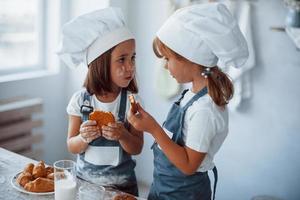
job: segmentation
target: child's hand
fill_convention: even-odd
[[[96,121],[91,120],[87,120],[81,124],[80,129],[79,131],[81,136],[86,143],[88,143],[92,141],[101,136],[101,132],[98,126],[97,125]]]
[[[123,123],[121,122],[117,122],[115,123],[110,123],[106,126],[102,126],[102,136],[107,139],[109,140],[113,140],[117,141],[121,139],[125,133],[129,131],[125,128]]]
[[[145,132],[153,133],[153,132],[158,125],[159,127],[159,125],[154,118],[141,107],[139,103],[137,103],[137,107],[138,113],[136,114],[135,115],[131,107],[130,110],[127,115],[127,118],[129,122],[136,130],[141,131],[147,131]]]

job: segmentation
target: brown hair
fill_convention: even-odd
[[[227,103],[228,105],[229,101],[233,96],[234,91],[234,87],[232,82],[228,75],[221,71],[221,69],[216,66],[211,68],[210,67],[210,72],[207,76],[208,93],[216,104],[221,107],[224,107]],[[153,42],[153,50],[155,54],[158,58],[161,58],[165,56],[163,55],[170,55],[170,54],[174,55],[177,59],[192,63],[188,60],[182,56],[175,52],[169,48],[162,42],[156,37]],[[201,69],[200,73],[205,72],[206,67],[197,64],[200,68]]]
[[[102,95],[108,92],[113,92],[111,76],[110,64],[111,62],[111,54],[113,50],[116,47],[112,47],[112,48],[108,50],[89,64],[88,67],[88,71],[83,85],[87,90],[90,94]],[[125,89],[133,93],[137,93],[138,89],[135,77],[130,81],[130,82],[128,86]]]

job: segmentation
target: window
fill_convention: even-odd
[[[58,63],[55,59],[55,51],[58,41],[58,36],[61,17],[60,9],[61,5],[59,0],[0,0],[0,82],[3,82],[40,76],[36,74],[41,72],[43,76],[51,72],[56,72],[58,68]]]
[[[42,66],[43,60],[43,52],[44,48],[43,41],[43,28],[42,24],[43,16],[42,17],[43,9],[42,1],[38,0],[26,0],[25,4],[23,0],[1,0],[0,3],[0,66],[1,74],[11,73],[17,71],[22,71],[31,70]]]

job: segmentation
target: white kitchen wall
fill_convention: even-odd
[[[230,113],[230,132],[228,137],[216,158],[216,164],[219,170],[219,180],[216,197],[220,200],[249,200],[256,195],[271,195],[288,200],[300,200],[300,194],[300,147],[299,143],[300,139],[300,106],[299,102],[300,94],[300,81],[299,77],[300,71],[300,54],[285,33],[269,31],[271,26],[283,26],[286,9],[281,0],[258,0],[253,2],[253,32],[257,61],[257,65],[252,73],[253,91],[253,96],[250,100],[245,102],[238,112]],[[153,37],[165,18],[168,0],[154,0],[150,1],[130,0],[128,6],[128,14],[129,24],[137,38],[137,67],[141,97],[143,98],[146,108],[158,121],[162,122],[166,115],[172,101],[167,102],[157,96],[154,90],[155,70],[157,66],[156,59],[151,49]],[[143,184],[150,184],[152,180],[152,153],[149,148],[154,140],[146,134],[145,146],[141,155],[137,157],[137,176]]]

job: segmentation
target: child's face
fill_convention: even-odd
[[[166,61],[165,68],[169,71],[171,76],[176,79],[177,82],[180,83],[187,83],[192,81],[193,72],[191,70],[191,63],[181,59],[179,59],[174,55],[171,54],[167,56],[163,56]]]
[[[111,54],[111,75],[112,81],[115,85],[115,86],[124,88],[128,86],[130,82],[134,77],[135,73],[135,41],[132,39],[123,42],[117,45],[114,49]]]

